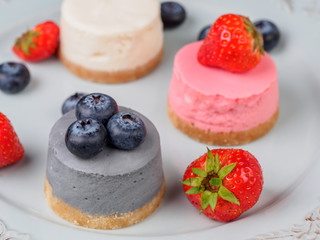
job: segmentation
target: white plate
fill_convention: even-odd
[[[7,115],[13,124],[25,148],[26,153],[24,159],[15,165],[0,169],[0,221],[4,222],[9,229],[15,229],[19,232],[26,233],[33,239],[53,240],[58,239],[138,239],[142,237],[168,239],[175,239],[214,236],[221,239],[247,239],[262,234],[283,229],[289,229],[292,224],[301,222],[307,213],[317,206],[320,190],[313,187],[312,183],[318,180],[319,161],[320,125],[320,92],[319,69],[315,67],[319,59],[315,52],[320,41],[319,26],[316,22],[318,15],[308,16],[303,13],[304,9],[318,14],[317,8],[311,8],[316,1],[305,1],[305,7],[295,1],[264,1],[250,0],[246,1],[192,0],[182,1],[188,13],[187,20],[181,27],[165,32],[165,40],[166,52],[162,63],[153,73],[142,79],[127,84],[111,85],[97,84],[81,80],[69,73],[55,57],[37,64],[27,63],[32,75],[31,84],[21,93],[14,95],[0,94],[0,111]],[[249,16],[253,20],[265,18],[273,20],[279,27],[282,33],[281,43],[271,54],[278,67],[280,92],[280,118],[274,129],[261,139],[240,147],[251,152],[260,160],[264,173],[264,187],[259,203],[233,223],[222,223],[208,219],[191,206],[184,195],[180,181],[187,165],[206,151],[206,145],[197,142],[183,135],[170,124],[166,112],[166,101],[174,54],[183,45],[196,40],[198,33],[202,27],[214,21],[218,16],[228,12],[234,12]],[[154,123],[160,132],[165,175],[167,186],[165,198],[157,211],[151,216],[139,224],[121,230],[105,231],[97,231],[74,226],[57,217],[46,204],[43,193],[48,137],[51,126],[61,115],[60,110],[63,99],[76,92],[104,92],[114,97],[120,105],[130,107],[143,113]],[[0,4],[1,27],[0,32],[0,62],[17,59],[11,52],[10,48],[15,38],[28,28],[41,21],[52,19],[58,21],[60,1],[50,0],[47,7],[39,0],[22,1],[2,0]],[[18,15],[13,16],[18,6],[23,6]],[[40,3],[33,8],[31,4]]]

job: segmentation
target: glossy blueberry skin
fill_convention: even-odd
[[[272,22],[268,20],[258,20],[260,21],[255,21],[254,24],[259,32],[260,32],[263,38],[264,44],[264,50],[268,52],[269,51],[270,51],[278,45],[280,38],[280,32],[277,26]]]
[[[15,62],[7,62],[0,65],[0,89],[4,92],[10,94],[14,94],[20,92],[29,84],[30,80],[30,73],[28,69],[24,64]]]
[[[76,93],[70,96],[64,101],[61,109],[62,113],[63,114],[64,114],[74,109],[75,109],[76,105],[81,98],[86,95],[88,94],[82,93]]]
[[[169,1],[161,3],[161,17],[163,24],[164,28],[173,28],[178,26],[183,23],[186,17],[186,12],[183,6],[180,4],[176,2],[172,1]]]
[[[203,28],[202,29],[199,34],[198,36],[198,40],[204,40],[209,32],[210,29],[212,25],[208,25]]]
[[[115,100],[111,97],[107,95],[100,93],[93,93],[85,96],[80,99],[76,105],[75,112],[77,119],[82,119],[91,118],[101,122],[105,127],[110,117],[118,112],[118,106]]]
[[[140,145],[144,141],[146,134],[146,129],[144,124],[142,120],[136,115],[132,113],[126,112],[121,112],[112,116],[108,122],[107,126],[108,138],[109,141],[114,147],[125,150],[130,150],[134,149]]]
[[[71,124],[68,129],[65,136],[65,142],[67,147],[70,152],[77,156],[81,158],[86,159],[93,157],[103,150],[106,144],[107,132],[104,126],[99,122],[93,119],[88,118],[90,119],[78,120]]]

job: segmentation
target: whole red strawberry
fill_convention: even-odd
[[[18,138],[18,137],[12,126],[10,122],[6,116],[0,112],[0,167],[4,167],[4,166],[12,164],[20,160],[24,155],[24,149]]]
[[[246,17],[239,15],[231,14],[227,14],[219,17],[210,29],[198,52],[198,60],[202,65],[209,66],[219,67],[232,72],[244,72],[255,68],[261,60],[261,56],[264,54],[263,43],[263,38],[252,22]]]
[[[209,150],[208,148],[208,152],[191,163],[186,170],[182,181],[184,191],[189,201],[202,213],[210,218],[225,222],[230,221],[237,218],[245,211],[251,208],[258,201],[263,185],[263,177],[261,168],[256,158],[248,152],[240,149],[219,149]]]
[[[37,25],[32,29],[28,31],[18,38],[12,48],[13,52],[20,58],[26,61],[36,62],[45,59],[54,54],[58,46],[59,40],[59,28],[56,23],[51,21],[47,21]]]

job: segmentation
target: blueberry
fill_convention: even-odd
[[[6,93],[13,94],[17,93],[21,91],[29,84],[30,80],[30,75],[29,71],[25,65],[21,63],[13,62],[7,62],[0,65],[0,89]]]
[[[165,29],[166,28],[171,28],[176,27],[181,24],[185,20],[186,16],[186,12],[183,6],[176,2],[170,1],[166,2],[161,3],[161,18]]]
[[[254,24],[259,32],[262,34],[263,39],[264,43],[264,47],[265,51],[271,51],[278,43],[280,39],[280,32],[276,25],[272,22],[268,20],[258,20],[260,21],[255,21]]]
[[[144,140],[146,135],[146,129],[144,124],[142,120],[136,115],[132,113],[126,112],[121,112],[112,116],[108,122],[107,127],[108,135],[108,139],[111,144],[116,147],[120,149],[126,150],[130,150],[135,148],[139,146]]]
[[[208,25],[203,28],[202,29],[199,34],[198,36],[198,40],[204,40],[209,32],[210,29],[212,25]]]
[[[81,98],[82,97],[88,94],[82,93],[76,93],[72,95],[67,98],[63,103],[61,111],[62,111],[62,114],[64,114],[70,111],[71,110],[75,109],[76,105]]]
[[[111,116],[118,112],[118,106],[115,100],[111,97],[107,95],[100,93],[92,93],[81,98],[76,105],[75,111],[77,119],[81,119],[92,118],[98,121],[102,122],[102,123],[105,127],[108,121]]]
[[[78,120],[70,125],[66,133],[65,138],[66,145],[70,152],[77,156],[81,158],[86,159],[90,158],[96,155],[103,150],[106,144],[107,132],[104,126],[98,121],[88,118],[90,119]]]

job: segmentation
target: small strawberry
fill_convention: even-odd
[[[263,177],[261,168],[256,158],[248,152],[240,149],[217,149],[211,150],[207,149],[208,152],[191,163],[186,170],[182,181],[184,191],[189,201],[206,216],[224,222],[230,221],[237,218],[245,211],[251,208],[258,201],[263,185]]]
[[[27,61],[34,62],[40,61],[47,58],[55,53],[58,46],[59,38],[59,29],[58,25],[51,21],[46,21],[35,26],[33,29],[28,31],[18,38],[12,48],[13,52],[20,58]]]
[[[0,167],[3,167],[7,165],[12,164],[18,161],[23,157],[24,153],[24,149],[18,138],[18,137],[12,126],[10,122],[6,116],[0,112]]]
[[[246,17],[239,15],[231,14],[227,14],[219,17],[211,27],[198,52],[198,60],[202,65],[219,67],[232,72],[244,72],[255,68],[259,63],[264,52],[263,43],[263,38],[252,22]]]

